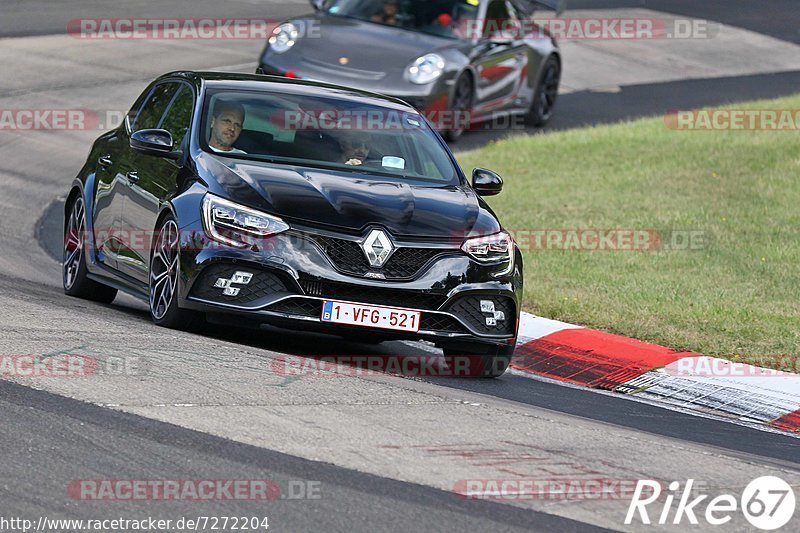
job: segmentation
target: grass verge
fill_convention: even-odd
[[[457,156],[467,172],[477,165],[495,170],[506,179],[503,194],[488,200],[507,228],[517,231],[598,229],[657,230],[669,242],[693,232],[694,249],[646,251],[576,251],[567,244],[525,243],[525,308],[533,313],[672,347],[735,360],[743,355],[779,359],[771,367],[796,367],[800,338],[800,131],[680,131],[667,128],[662,118],[539,135],[516,136]],[[800,109],[800,95],[733,106],[744,109]]]

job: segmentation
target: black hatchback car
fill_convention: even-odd
[[[119,289],[147,300],[155,324],[182,329],[206,319],[243,324],[250,322],[327,332],[372,342],[394,339],[428,339],[450,354],[478,355],[481,376],[496,376],[504,373],[515,347],[522,290],[522,258],[516,244],[481,197],[500,193],[503,181],[493,172],[476,168],[470,185],[442,138],[415,109],[396,99],[342,87],[258,75],[176,72],[158,78],[142,93],[120,126],[96,139],[86,163],[71,186],[65,208],[63,286],[69,295],[110,303]]]

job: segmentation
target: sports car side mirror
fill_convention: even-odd
[[[489,170],[478,168],[473,169],[472,184],[473,189],[481,196],[491,196],[499,194],[502,190],[503,186],[503,180],[499,175]]]
[[[315,10],[320,10],[322,9],[325,2],[325,0],[310,0],[310,2],[312,6]]]
[[[160,129],[143,129],[133,133],[130,138],[130,144],[131,148],[143,154],[161,157],[176,159],[180,156],[180,152],[173,152],[173,140],[171,135],[168,131]]]

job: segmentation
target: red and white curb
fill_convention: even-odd
[[[735,363],[690,352],[678,352],[658,345],[523,313],[516,352],[511,367],[516,370],[595,389],[609,390],[685,410],[730,418],[746,423],[764,424],[772,428],[800,434],[800,375],[773,371],[739,363]]]

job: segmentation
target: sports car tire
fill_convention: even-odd
[[[62,268],[62,281],[65,294],[72,296],[102,303],[111,303],[117,295],[117,290],[88,278],[85,253],[86,235],[86,217],[84,201],[81,195],[76,195],[71,201],[64,227],[64,250]]]
[[[453,98],[449,111],[450,117],[445,117],[449,121],[454,121],[454,127],[445,131],[444,136],[445,140],[449,142],[457,142],[470,125],[462,123],[472,110],[472,104],[474,97],[474,92],[472,78],[468,75],[462,74],[457,81]]]
[[[555,105],[558,95],[558,90],[560,81],[561,69],[558,60],[551,55],[546,61],[542,69],[542,74],[537,85],[532,103],[529,111],[526,117],[529,124],[535,127],[542,127],[546,125],[552,117]]]

